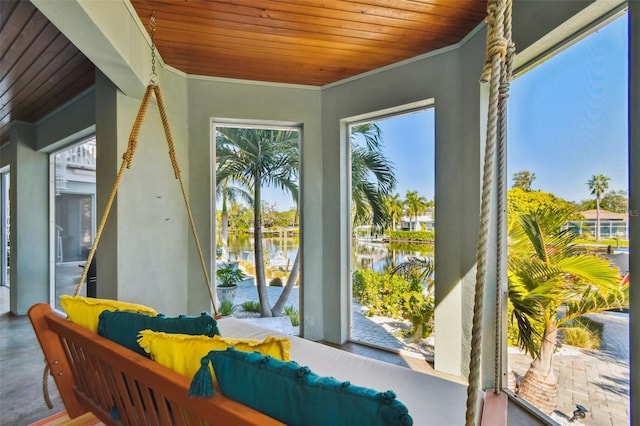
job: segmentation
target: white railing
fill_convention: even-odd
[[[94,170],[96,169],[96,147],[95,143],[86,143],[69,149],[63,152],[62,154],[66,163],[66,167],[71,168],[76,168]]]

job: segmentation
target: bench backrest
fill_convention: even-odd
[[[69,416],[73,418],[90,411],[106,424],[123,425],[282,425],[280,422],[218,393],[210,398],[189,398],[188,393],[190,383],[189,379],[157,363],[75,324],[53,312],[48,304],[36,304],[30,309],[28,314]]]

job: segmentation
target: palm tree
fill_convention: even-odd
[[[222,250],[221,259],[224,261],[228,261],[228,226],[229,220],[228,203],[234,204],[238,199],[242,199],[250,205],[253,203],[253,199],[248,191],[248,185],[244,185],[236,184],[236,182],[229,182],[233,179],[228,178],[221,181],[217,175],[216,177],[216,199],[221,199],[222,204],[221,209],[221,226],[220,235]]]
[[[397,194],[391,195],[387,195],[385,198],[385,203],[388,215],[390,216],[392,223],[392,230],[396,230],[397,222],[401,220],[402,215],[403,211],[403,202],[400,198],[400,195],[396,193]]]
[[[520,385],[519,394],[544,412],[552,413],[557,396],[557,379],[553,371],[552,361],[558,332],[563,324],[585,314],[628,306],[628,286],[621,286],[619,273],[606,259],[587,253],[572,243],[577,235],[563,227],[574,212],[566,208],[548,207],[529,213],[520,214],[511,230],[508,269],[509,300],[513,308],[511,320],[516,322],[518,329],[518,345],[532,356],[533,360]],[[534,331],[542,329],[541,333]]]
[[[240,182],[245,182],[253,192],[254,226],[254,243],[255,277],[261,309],[261,316],[266,317],[274,316],[269,303],[266,286],[263,246],[263,237],[261,203],[261,186],[267,186],[279,188],[290,193],[295,201],[298,197],[298,190],[297,181],[299,162],[299,150],[298,146],[299,136],[297,131],[288,131],[264,129],[229,128],[219,128],[216,139],[217,175],[220,181],[230,178]]]
[[[414,230],[418,230],[418,215],[426,209],[428,202],[426,198],[422,196],[419,196],[417,191],[408,190],[405,199],[405,205],[407,208],[407,212],[410,217],[413,215],[415,216]]]
[[[591,192],[591,194],[596,196],[596,240],[600,241],[601,238],[600,233],[600,202],[602,196],[608,188],[608,183],[610,178],[600,174],[592,176],[588,181],[587,184]]]
[[[372,224],[375,229],[384,229],[389,217],[385,203],[385,197],[392,192],[396,184],[396,179],[392,165],[382,152],[382,131],[376,123],[364,123],[351,127],[351,150],[352,162],[351,179],[353,208],[354,212],[353,217],[354,229],[357,224]],[[363,139],[364,143],[360,143],[359,139]]]

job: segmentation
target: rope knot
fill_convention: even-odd
[[[506,56],[509,44],[508,40],[504,37],[498,36],[491,40],[489,47],[489,53],[492,58],[495,54],[499,54],[502,59]]]

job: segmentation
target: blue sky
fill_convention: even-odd
[[[586,182],[594,175],[602,174],[610,178],[609,190],[628,190],[627,143],[627,19],[624,15],[537,66],[512,82],[508,108],[508,181],[511,188],[513,174],[525,170],[536,174],[532,189],[550,192],[569,201],[580,201],[591,198]],[[403,198],[408,190],[416,190],[429,200],[433,199],[434,185],[434,110],[420,112],[378,121],[383,133],[384,152],[395,168],[398,184],[395,191]],[[265,197],[267,201],[276,203],[281,210],[292,205],[290,198],[273,190],[266,190]]]
[[[526,170],[536,174],[532,189],[551,192],[560,197],[574,202],[592,198],[586,183],[593,175],[602,174],[610,178],[609,190],[628,190],[627,140],[627,19],[624,15],[513,81],[508,108],[508,170],[510,187],[513,173]]]

